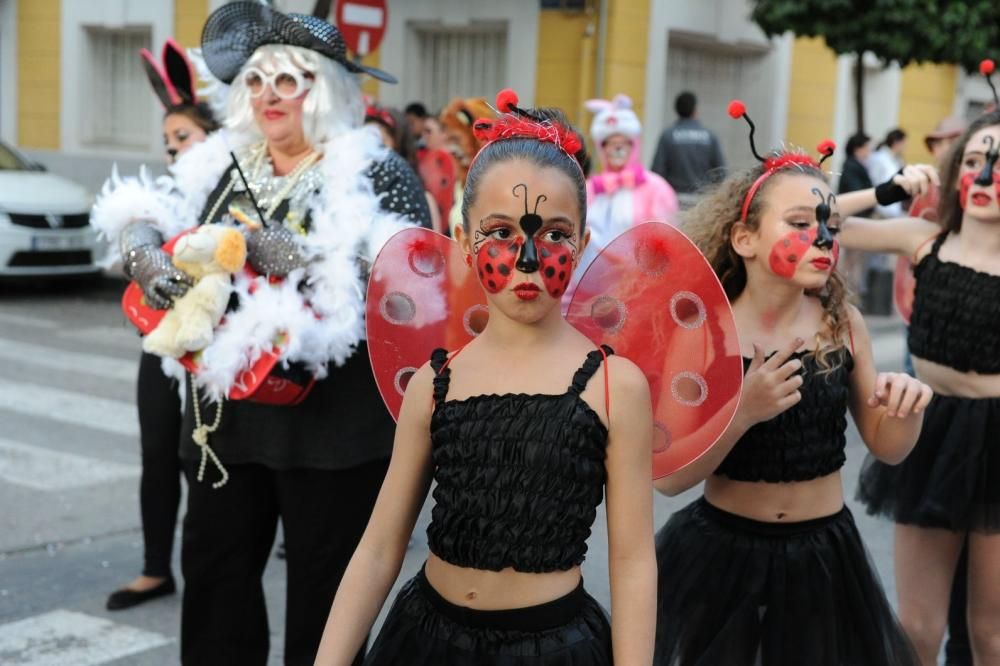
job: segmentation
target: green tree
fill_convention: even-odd
[[[979,61],[986,57],[1000,58],[1000,4],[994,0],[755,0],[752,18],[770,37],[790,31],[799,36],[821,37],[836,54],[854,54],[858,57],[855,72],[855,101],[858,131],[863,131],[864,53],[870,52],[885,64],[895,61],[901,66],[916,62],[946,63],[962,65],[969,71],[976,71]]]

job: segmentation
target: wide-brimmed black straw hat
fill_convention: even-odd
[[[343,38],[336,27],[316,17],[292,13],[286,15],[258,2],[232,2],[222,6],[209,16],[202,33],[202,55],[211,73],[225,83],[230,84],[256,49],[267,44],[291,45],[310,49],[332,59],[353,73],[364,73],[385,82],[396,83],[396,78],[384,71],[356,63],[349,59]]]

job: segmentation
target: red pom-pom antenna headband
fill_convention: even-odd
[[[473,125],[473,131],[476,137],[483,145],[480,151],[494,141],[519,138],[527,138],[553,144],[569,156],[578,167],[582,168],[577,159],[576,155],[583,147],[580,139],[574,131],[550,119],[540,117],[533,113],[518,106],[519,101],[515,92],[508,88],[500,91],[496,97],[496,108],[502,114],[497,118],[478,118]]]
[[[747,218],[750,206],[754,197],[766,179],[775,173],[783,169],[798,166],[820,169],[823,162],[834,154],[837,145],[831,140],[826,139],[817,146],[817,150],[822,156],[818,162],[811,157],[802,153],[785,151],[775,156],[764,158],[757,151],[754,140],[755,126],[747,113],[745,103],[735,98],[728,104],[728,113],[734,119],[743,118],[750,127],[749,139],[752,155],[763,164],[763,173],[757,178],[748,191],[743,202],[740,221],[745,223]]]
[[[986,80],[992,92],[994,98],[994,102],[997,108],[1000,108],[1000,96],[991,79],[991,75],[995,70],[995,64],[993,60],[989,59],[985,59],[979,63],[979,70]]]

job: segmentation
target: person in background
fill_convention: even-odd
[[[967,123],[960,118],[952,116],[941,120],[932,132],[928,133],[924,138],[925,146],[932,156],[935,164],[940,165],[957,138],[966,130]]]
[[[863,132],[857,132],[848,139],[845,146],[846,159],[843,165],[837,191],[840,194],[873,188],[873,183],[866,165],[871,155],[871,138]],[[867,289],[866,274],[866,258],[862,251],[842,250],[840,260],[841,270],[851,290],[862,295]],[[861,217],[870,217],[874,211],[874,207],[855,213]]]
[[[415,142],[419,142],[423,134],[424,124],[429,117],[429,115],[425,105],[419,102],[412,102],[405,107],[404,112],[407,125],[410,134]]]
[[[430,116],[424,121],[420,142],[421,147],[431,150],[448,150],[448,138],[443,125],[438,116]]]
[[[906,135],[903,130],[897,128],[890,130],[871,156],[867,165],[871,183],[884,182],[900,171],[904,165],[903,155],[906,145]],[[887,218],[904,216],[907,207],[903,205],[904,201],[887,206],[877,206],[876,210],[880,217]]]
[[[476,137],[473,128],[474,121],[479,118],[494,118],[495,112],[484,97],[475,98],[455,98],[442,110],[439,119],[446,136],[446,149],[450,151],[455,160],[456,172],[454,203],[448,217],[448,226],[454,238],[454,229],[462,223],[462,200],[466,176],[472,160],[483,145]]]
[[[181,497],[181,462],[179,453],[182,413],[177,381],[164,374],[159,356],[143,352],[140,359],[137,386],[142,468],[139,495],[144,545],[144,566],[141,575],[110,595],[106,603],[107,610],[123,610],[176,591],[176,584],[171,571],[171,561],[178,509]],[[144,48],[140,53],[152,88],[164,108],[163,139],[167,164],[174,164],[179,155],[202,141],[221,126],[207,104],[199,99],[195,90],[191,64],[182,48],[171,39],[167,39],[160,63]]]
[[[601,166],[601,173],[591,174],[587,180],[588,222],[591,238],[574,276],[574,283],[566,293],[564,301],[568,302],[575,288],[575,283],[600,251],[610,242],[633,226],[650,221],[674,223],[679,207],[676,193],[661,176],[645,169],[640,161],[642,125],[632,108],[632,100],[627,95],[616,95],[613,100],[594,99],[587,102],[586,107],[595,114],[591,123],[590,132]]]
[[[950,666],[973,666],[971,645],[969,640],[967,610],[968,604],[968,537],[966,537],[957,565],[950,595],[948,617],[948,636],[945,645],[945,665]],[[936,165],[940,168],[945,165],[947,156],[955,141],[966,129],[967,123],[958,117],[948,117],[939,122],[933,131],[925,136],[924,142]],[[913,375],[912,358],[907,348],[906,353],[907,370]],[[938,194],[935,190],[933,202],[929,202],[933,209],[937,207]]]
[[[185,666],[267,663],[272,635],[262,580],[280,518],[287,547],[283,652],[286,666],[310,664],[318,647],[325,617],[349,558],[364,529],[386,471],[395,427],[375,384],[364,336],[364,291],[368,270],[385,240],[406,226],[430,224],[421,182],[398,155],[386,149],[363,123],[364,106],[357,74],[365,73],[391,84],[393,76],[350,60],[337,28],[313,16],[281,13],[257,2],[229,2],[211,13],[202,32],[202,55],[215,79],[229,85],[225,137],[218,132],[186,153],[171,169],[172,176],[154,182],[117,178],[102,192],[91,218],[126,257],[126,271],[148,298],[168,306],[191,285],[161,248],[164,239],[203,224],[243,224],[246,228],[247,263],[261,278],[236,274],[234,303],[200,355],[197,375],[190,374],[180,441],[182,464],[189,482],[181,558],[185,585],[181,616],[180,657]],[[272,348],[280,330],[293,342],[282,351],[282,360],[302,368],[300,399],[293,405],[209,398],[228,395],[243,375],[244,360]]]
[[[725,176],[725,163],[718,138],[696,119],[697,99],[693,93],[686,91],[679,94],[675,100],[675,109],[679,118],[675,124],[665,129],[660,138],[652,164],[651,170],[664,178],[678,194],[682,206],[688,206],[694,203],[694,195],[707,183],[720,180]]]
[[[444,233],[443,216],[432,188],[435,183],[427,181],[419,164],[419,152],[416,147],[411,124],[406,123],[407,117],[396,109],[370,104],[366,106],[365,124],[377,127],[384,145],[399,154],[416,173],[420,175],[425,187],[425,194],[431,215],[432,229]]]

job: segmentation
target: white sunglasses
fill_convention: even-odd
[[[280,99],[292,99],[311,89],[314,81],[298,70],[288,70],[278,71],[269,75],[254,66],[244,72],[243,79],[251,97],[256,98],[264,94],[268,85]]]

